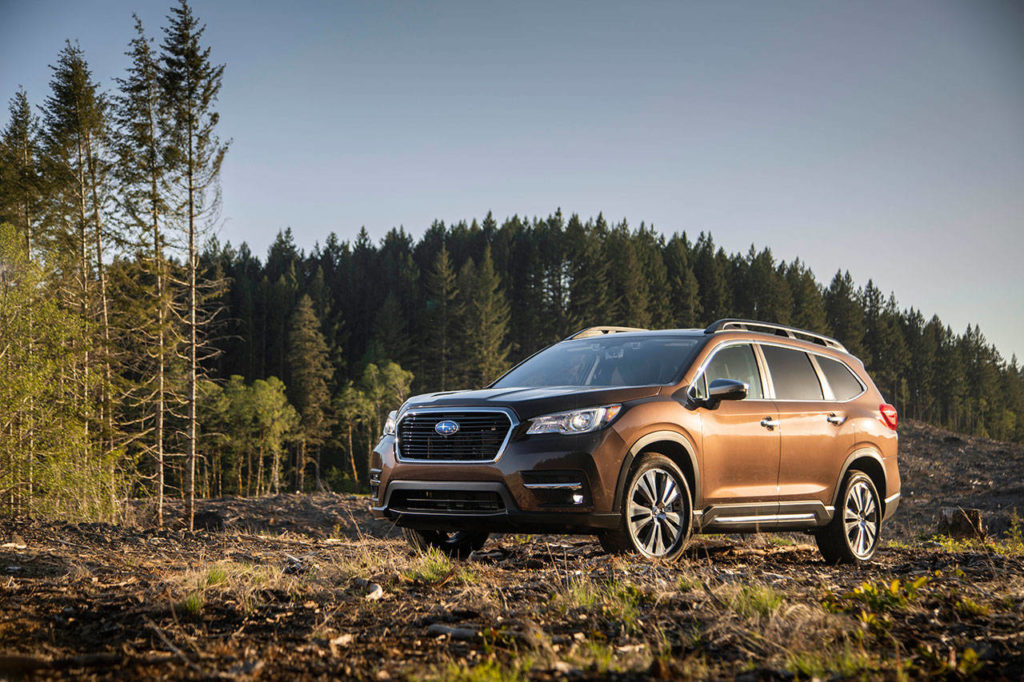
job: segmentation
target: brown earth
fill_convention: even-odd
[[[323,494],[204,501],[199,509],[218,513],[226,528],[189,533],[178,529],[23,521],[0,521],[0,679],[28,676],[44,678],[261,678],[467,679],[742,678],[747,679],[923,677],[1017,679],[1024,677],[1024,541],[954,543],[919,540],[933,531],[939,507],[965,503],[998,520],[1020,506],[1024,449],[977,439],[948,440],[952,434],[911,423],[901,428],[905,501],[875,561],[863,568],[827,567],[804,535],[697,538],[679,563],[668,565],[605,555],[591,538],[502,535],[462,564],[410,551],[390,524],[369,518],[366,498]]]

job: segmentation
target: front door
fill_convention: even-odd
[[[752,345],[746,343],[724,345],[716,350],[702,377],[697,383],[697,393],[706,395],[707,385],[713,380],[721,378],[740,380],[748,384],[747,399],[723,401],[713,408],[701,408],[703,439],[703,468],[702,485],[705,505],[720,507],[717,514],[743,518],[774,514],[776,509],[780,443],[777,412],[772,401],[764,399],[764,386]]]

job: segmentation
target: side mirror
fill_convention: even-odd
[[[723,400],[741,400],[747,397],[749,387],[747,383],[737,380],[720,378],[711,381],[708,387],[709,396],[707,402],[714,405]]]

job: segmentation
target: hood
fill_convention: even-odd
[[[512,409],[521,421],[545,414],[636,400],[657,395],[662,386],[622,387],[585,387],[557,386],[555,387],[504,388],[442,392],[419,395],[409,399],[403,407],[403,412],[414,408],[433,407],[449,408],[470,407],[503,407]]]

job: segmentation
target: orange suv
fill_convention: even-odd
[[[858,563],[870,560],[877,548],[881,526],[896,510],[900,497],[895,409],[885,401],[860,362],[834,339],[792,327],[727,318],[701,330],[644,330],[616,327],[587,328],[529,357],[484,389],[436,393],[413,397],[390,415],[371,459],[371,493],[375,515],[394,520],[416,548],[437,547],[456,557],[481,547],[491,532],[596,533],[604,549],[666,559],[678,557],[691,534],[802,530],[813,534],[826,561]]]

